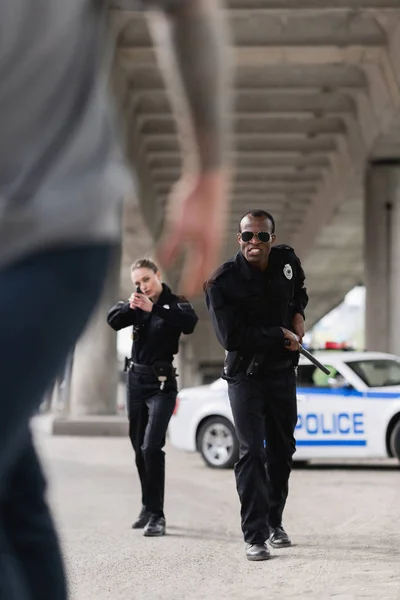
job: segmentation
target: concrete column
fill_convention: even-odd
[[[370,162],[366,176],[365,227],[365,273],[366,295],[366,316],[365,329],[366,349],[371,350],[394,353],[400,355],[400,160]]]
[[[185,338],[180,343],[179,352],[176,357],[175,364],[179,375],[178,382],[178,389],[195,386],[201,384],[201,377],[198,368],[198,362],[195,356],[195,350],[191,339]]]
[[[70,417],[94,415],[115,415],[117,411],[117,392],[118,372],[116,342],[116,333],[107,325],[106,316],[108,311],[119,299],[120,270],[121,266],[121,251],[117,248],[112,259],[102,295],[91,319],[85,331],[76,345],[74,356],[70,394]]]

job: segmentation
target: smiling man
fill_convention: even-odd
[[[241,503],[242,530],[246,544],[246,555],[249,560],[266,560],[271,556],[266,541],[276,548],[291,546],[290,539],[282,525],[282,516],[288,493],[288,484],[295,447],[294,431],[297,420],[295,367],[299,357],[298,349],[304,335],[304,311],[308,302],[303,269],[293,249],[285,245],[276,246],[275,223],[272,215],[262,210],[254,210],[245,214],[239,223],[238,238],[240,249],[236,256],[225,263],[210,277],[205,286],[206,302],[218,340],[227,352],[223,376],[228,382],[229,397],[240,447],[240,458],[235,467],[237,488]]]

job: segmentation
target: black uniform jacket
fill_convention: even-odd
[[[266,363],[275,363],[288,359],[291,354],[296,363],[298,359],[298,353],[291,352],[284,347],[284,337],[281,326],[293,331],[292,323],[293,317],[297,312],[303,315],[308,302],[308,295],[304,286],[305,276],[300,262],[293,249],[285,245],[271,247],[267,270],[262,271],[251,266],[241,252],[218,268],[205,284],[206,301],[216,335],[220,343],[228,353],[227,358],[233,360],[231,353],[245,358],[243,365],[250,361],[256,355],[261,355]]]
[[[154,305],[151,312],[146,312],[139,309],[131,309],[128,302],[119,301],[109,312],[107,318],[108,324],[116,331],[131,326],[138,332],[138,340],[132,344],[132,358],[137,364],[150,365],[156,362],[165,362],[172,363],[173,357],[178,351],[179,339],[181,334],[190,334],[194,331],[198,318],[192,306],[186,298],[173,294],[168,286],[163,283],[163,290],[158,300]]]

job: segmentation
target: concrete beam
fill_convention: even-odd
[[[342,117],[318,117],[310,118],[307,116],[294,117],[290,115],[286,116],[281,116],[266,114],[249,114],[245,115],[238,113],[232,115],[234,131],[234,133],[239,134],[263,133],[270,134],[303,134],[311,136],[321,134],[338,134],[346,132],[346,125]],[[171,115],[164,115],[150,116],[138,115],[138,126],[139,130],[142,135],[177,135],[177,128],[175,120]]]
[[[228,11],[226,15],[234,44],[239,47],[278,46],[325,46],[329,45],[343,47],[352,45],[381,46],[385,44],[386,40],[384,32],[372,14],[337,10],[311,11],[307,12],[289,11],[283,14],[279,12],[253,11]],[[116,15],[111,12],[114,29],[118,32],[118,46],[123,47],[151,47],[152,41],[145,18],[130,11],[117,11]]]
[[[317,187],[306,182],[299,182],[297,183],[281,181],[269,183],[259,182],[249,183],[243,184],[239,183],[235,185],[235,192],[239,194],[242,192],[250,194],[253,192],[259,192],[265,194],[269,192],[273,193],[282,192],[305,195],[306,194],[313,194],[317,191]],[[161,193],[165,190],[165,186],[158,184],[157,188]]]
[[[263,10],[281,10],[295,9],[299,12],[311,9],[323,10],[330,9],[375,9],[384,10],[393,8],[398,9],[398,0],[301,0],[301,4],[296,0],[226,0],[225,4],[229,10],[243,10],[247,11],[252,9]],[[122,11],[132,9],[132,0],[110,0],[109,5],[111,11]]]
[[[310,195],[298,193],[294,194],[286,192],[269,192],[268,190],[264,190],[257,192],[253,191],[248,193],[247,189],[243,194],[234,193],[231,198],[231,214],[237,209],[241,210],[260,207],[261,204],[266,203],[270,205],[274,204],[279,206],[291,199],[299,206],[307,207],[310,203],[311,200]]]
[[[261,176],[270,176],[274,177],[275,175],[282,176],[297,176],[304,179],[314,179],[318,180],[326,167],[319,167],[290,165],[264,166],[260,165],[252,166],[242,166],[239,162],[234,169],[234,174],[236,177],[249,178]],[[168,167],[166,168],[156,168],[152,170],[152,176],[154,181],[164,181],[175,180],[179,175],[180,169]]]
[[[361,190],[362,186],[362,180],[360,176],[360,168],[367,156],[363,155],[351,158],[359,161],[358,165],[354,165],[342,154],[336,154],[332,160],[332,171],[327,173],[324,184],[320,188],[318,192],[314,197],[301,228],[293,237],[291,242],[298,250],[302,256],[307,256],[314,244],[318,233],[323,230],[324,226],[330,219],[339,206],[353,198],[362,196]]]
[[[276,168],[292,166],[296,168],[321,167],[325,168],[330,166],[331,160],[329,156],[317,151],[304,154],[300,151],[293,151],[287,152],[277,151],[273,152],[267,151],[262,152],[246,152],[246,154],[232,153],[232,162],[237,165],[239,163],[245,167],[268,168]],[[181,164],[181,158],[179,153],[161,152],[152,152],[147,154],[147,161],[151,169],[166,168],[180,168]]]
[[[341,47],[352,45],[379,46],[385,44],[386,40],[384,32],[372,15],[339,10],[331,11],[326,10],[318,12],[312,11],[306,14],[302,12],[290,11],[284,14],[259,11],[240,11],[228,13],[228,18],[234,42],[238,46],[320,46],[333,45]]]
[[[259,88],[263,89],[280,88],[294,88],[298,89],[331,87],[337,89],[351,88],[358,89],[366,88],[367,83],[362,69],[355,65],[339,64],[290,64],[260,66],[238,66],[234,73],[234,87],[238,89],[244,88]],[[159,66],[142,65],[131,62],[124,61],[124,66],[128,80],[133,86],[135,90],[163,90],[164,82]]]
[[[231,51],[236,68],[247,67],[263,67],[282,65],[327,65],[338,64],[359,66],[363,61],[368,62],[377,60],[384,47],[383,43],[377,46],[367,47],[361,44],[351,44],[342,48],[335,45],[305,45],[300,47],[295,45],[282,47],[260,45],[249,47],[232,47]],[[118,45],[117,52],[122,65],[127,65],[128,69],[130,64],[153,67],[158,65],[156,53],[152,47],[141,46],[129,47]]]
[[[310,138],[300,135],[287,135],[281,136],[274,134],[238,134],[235,138],[236,141],[235,146],[239,152],[276,151],[312,151],[333,152],[338,148],[334,137],[322,134],[315,138]],[[163,151],[177,152],[180,148],[178,137],[166,134],[159,134],[148,136],[142,136],[140,141],[145,149],[150,152]]]
[[[226,0],[226,4],[229,9],[248,11],[252,9],[263,10],[283,10],[294,9],[298,12],[311,9],[324,11],[327,9],[355,9],[359,10],[364,9],[375,9],[379,10],[390,9],[398,9],[398,0],[301,0],[301,5],[298,0]]]
[[[234,108],[236,114],[245,113],[250,113],[254,115],[271,113],[276,114],[297,115],[304,112],[310,115],[321,117],[328,113],[338,115],[345,113],[356,113],[356,105],[351,95],[329,90],[318,91],[270,90],[238,90],[234,97]],[[172,113],[167,91],[137,91],[132,90],[132,108],[138,116],[146,116],[163,114],[168,115]]]
[[[278,193],[285,194],[286,198],[289,196],[295,196],[297,199],[297,195],[306,196],[313,196],[318,192],[318,187],[308,182],[289,182],[282,180],[273,182],[253,182],[243,183],[239,182],[235,184],[233,193],[237,196],[248,197],[253,197],[258,194],[267,200],[272,201],[271,194],[273,197]],[[167,199],[171,188],[171,184],[165,184],[159,183],[155,186],[163,201]]]
[[[395,18],[385,19],[384,24],[380,15],[378,18],[380,23],[385,28],[388,42],[387,44],[388,50],[388,56],[392,67],[393,73],[396,79],[398,86],[400,87],[400,63],[399,59],[400,53],[400,17],[397,10]]]
[[[276,181],[305,182],[316,182],[322,180],[322,174],[321,170],[301,170],[301,171],[285,168],[281,169],[275,168],[266,169],[262,168],[241,168],[238,166],[234,172],[234,181],[239,182],[263,181],[268,182]],[[152,172],[153,182],[171,183],[175,182],[179,176],[179,171],[167,169],[157,169]]]

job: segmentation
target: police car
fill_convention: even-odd
[[[395,457],[400,461],[400,358],[390,354],[370,352],[315,352],[315,357],[329,368],[330,374],[326,375],[301,356],[297,372],[298,419],[295,434],[297,446],[294,460],[303,461],[316,458],[380,458]],[[170,422],[169,437],[173,446],[188,451],[199,451],[207,465],[214,468],[231,468],[238,458],[238,445],[228,398],[227,383],[221,378],[209,385],[184,389],[179,392],[175,412]]]

